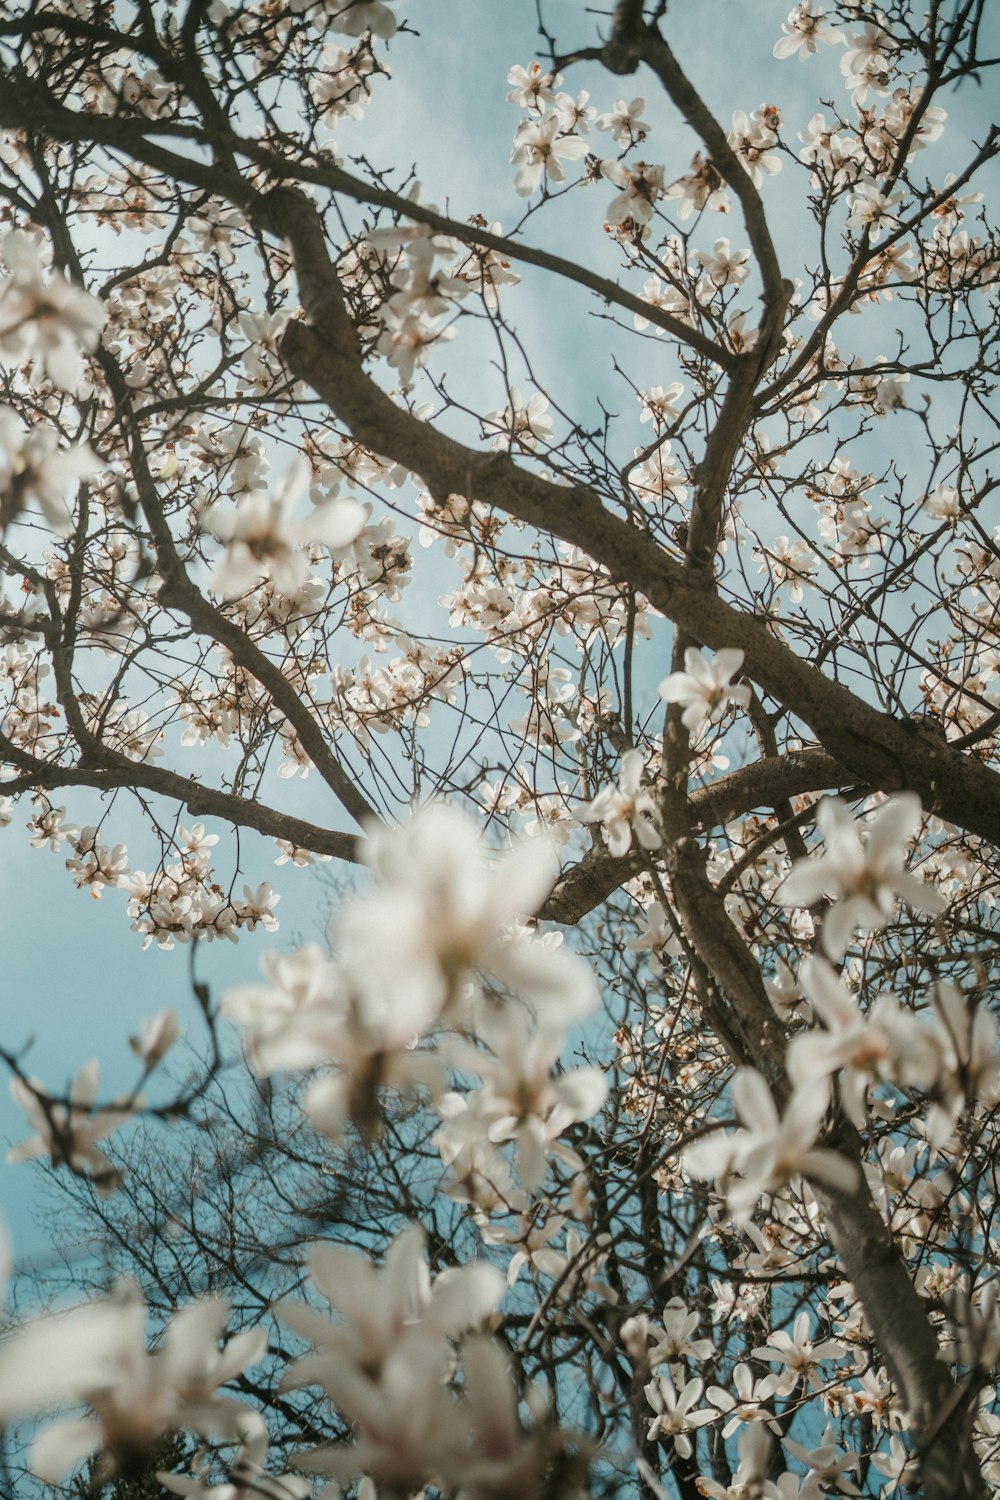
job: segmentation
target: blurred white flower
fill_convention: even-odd
[[[46,277],[41,260],[39,242],[23,231],[13,230],[0,237],[0,258],[7,265],[8,277],[0,280],[0,361],[19,363],[36,359],[47,377],[62,390],[75,391],[82,373],[82,352],[96,349],[107,314],[103,303],[55,269]]]
[[[180,1023],[176,1012],[172,1009],[166,1009],[151,1019],[141,1019],[141,1036],[131,1038],[131,1047],[141,1057],[148,1067],[152,1067],[162,1059],[178,1039],[180,1034]]]
[[[0,405],[0,530],[16,520],[29,504],[35,503],[50,527],[60,535],[67,536],[72,529],[73,519],[69,498],[81,480],[99,471],[102,465],[88,444],[59,449],[59,435],[55,428],[40,423],[27,430],[13,409]]]
[[[13,1163],[49,1156],[54,1167],[67,1166],[75,1173],[90,1177],[101,1194],[109,1194],[117,1184],[117,1174],[95,1144],[125,1123],[142,1103],[139,1097],[116,1100],[110,1109],[95,1110],[93,1106],[99,1089],[100,1072],[95,1058],[81,1068],[74,1079],[66,1102],[53,1099],[37,1080],[12,1079],[10,1085],[11,1097],[23,1109],[36,1135],[8,1149],[6,1160]]]
[[[91,1415],[57,1420],[36,1438],[31,1449],[31,1468],[41,1479],[53,1482],[98,1447],[105,1449],[101,1471],[110,1478],[120,1463],[133,1461],[165,1433],[186,1426],[206,1437],[237,1438],[254,1414],[231,1398],[219,1396],[216,1390],[262,1356],[268,1340],[264,1329],[237,1334],[220,1351],[219,1344],[228,1316],[228,1306],[222,1298],[206,1297],[176,1312],[155,1352],[146,1350],[146,1309],[137,1287],[124,1282],[114,1296],[23,1323],[0,1347],[0,1420],[35,1416],[59,1406],[87,1404]]]
[[[352,499],[335,500],[323,505],[297,521],[292,519],[295,506],[308,488],[311,474],[309,461],[300,455],[291,465],[275,497],[256,490],[242,497],[233,510],[220,504],[210,507],[203,519],[204,528],[227,546],[212,575],[211,588],[225,600],[235,599],[267,577],[281,593],[295,594],[305,581],[311,565],[306,547],[316,543],[333,550],[351,544],[363,528],[366,516],[360,503]]]
[[[890,796],[870,821],[865,838],[846,803],[836,798],[824,798],[818,805],[816,820],[827,847],[821,855],[797,861],[779,889],[780,901],[787,907],[809,907],[826,895],[835,901],[823,920],[822,945],[830,958],[839,959],[847,949],[856,928],[877,932],[886,926],[899,898],[914,909],[938,916],[947,906],[941,894],[904,869],[908,846],[923,817],[920,799],[915,793],[905,792]]]

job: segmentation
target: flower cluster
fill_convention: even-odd
[[[402,830],[372,829],[364,853],[377,884],[345,906],[331,928],[336,957],[328,959],[314,946],[264,960],[269,983],[229,991],[222,1004],[226,1014],[244,1027],[253,1064],[265,1076],[279,1069],[326,1068],[307,1087],[303,1105],[318,1129],[338,1140],[349,1121],[369,1136],[379,1132],[385,1091],[427,1090],[443,1120],[436,1139],[444,1160],[453,1166],[470,1146],[490,1154],[511,1141],[523,1184],[535,1188],[545,1176],[547,1157],[554,1153],[576,1165],[577,1157],[557,1139],[570,1124],[591,1117],[603,1104],[607,1084],[598,1069],[579,1069],[554,1077],[569,1025],[589,1014],[597,1000],[592,977],[584,961],[515,924],[517,918],[532,915],[550,889],[557,872],[550,847],[543,839],[527,841],[494,864],[470,820],[447,806],[431,805]],[[482,1088],[469,1094],[446,1090],[448,1069],[481,1078]],[[500,1005],[482,990],[486,981],[510,996]]]

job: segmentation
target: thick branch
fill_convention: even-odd
[[[158,596],[162,605],[179,609],[197,631],[224,646],[235,662],[260,682],[292,727],[307,755],[348,813],[359,822],[378,820],[373,808],[331,748],[324,731],[281,670],[234,621],[210,603],[189,578],[164,515],[131,404],[131,395],[113,358],[103,351],[98,354],[113,391],[124,426],[139,501],[152,535],[161,583]],[[83,749],[99,756],[100,742],[73,726]]]
[[[648,534],[605,508],[592,488],[559,486],[515,464],[509,456],[478,451],[442,434],[396,405],[365,372],[314,208],[303,198],[291,213],[287,191],[282,194],[282,221],[294,251],[303,302],[315,320],[314,330],[299,321],[288,325],[281,352],[293,374],[313,387],[361,443],[418,473],[440,503],[455,493],[474,498],[582,549],[607,569],[611,577],[643,592],[652,605],[709,648],[742,648],[747,673],[768,694],[791,709],[854,780],[887,791],[907,787],[917,790],[926,808],[958,826],[1000,843],[1000,777],[976,758],[927,742],[908,721],[893,719],[801,659],[764,624],[705,589]]]
[[[20,770],[20,776],[0,782],[0,794],[9,795],[38,788],[49,790],[60,787],[87,786],[101,791],[144,790],[185,805],[194,817],[216,817],[239,827],[248,827],[268,837],[282,840],[311,851],[355,863],[359,861],[360,840],[352,834],[324,828],[272,808],[255,799],[248,799],[205,785],[194,779],[149,763],[138,762],[102,746],[101,764],[63,766],[29,755],[4,737],[0,737],[3,759]]]
[[[327,188],[359,203],[383,207],[468,245],[495,251],[511,259],[540,268],[591,290],[607,303],[644,318],[723,369],[734,368],[735,356],[697,328],[626,290],[616,282],[562,256],[444,215],[404,196],[370,184],[332,163],[297,161],[223,128],[165,127],[163,123],[85,114],[60,106],[30,82],[5,78],[0,101],[0,125],[21,129],[28,120],[35,129],[57,140],[88,140],[120,150],[177,180],[226,197],[248,210],[255,204],[258,221],[263,217],[258,190],[242,175],[164,147],[160,138],[179,135],[188,143],[219,147],[263,167],[281,181],[306,183]]]
[[[666,41],[654,27],[646,27],[642,39],[642,59],[656,75],[672,102],[706,147],[711,161],[738,198],[752,248],[763,278],[765,308],[779,301],[783,294],[783,280],[759,193],[729,142],[726,134],[683,71]]]
[[[838,789],[849,785],[852,778],[834,758],[818,747],[756,761],[688,794],[695,823],[708,831],[756,809],[773,806],[803,793]],[[602,849],[593,849],[563,874],[539,914],[543,919],[573,926],[643,868],[645,862],[637,850],[616,859]]]

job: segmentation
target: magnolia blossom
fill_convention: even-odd
[[[641,97],[637,97],[627,103],[623,100],[617,100],[611,111],[598,115],[594,123],[597,129],[604,131],[610,131],[615,142],[623,148],[634,146],[646,138],[649,132],[650,126],[640,118],[645,108],[645,100]]]
[[[861,106],[866,104],[870,90],[884,96],[889,93],[889,85],[894,67],[898,43],[876,22],[868,22],[861,31],[847,34],[847,49],[839,65],[847,87],[851,89],[854,104]]]
[[[962,500],[958,488],[940,483],[924,496],[922,504],[926,514],[936,520],[945,521],[954,527],[964,514]]]
[[[858,1454],[838,1451],[834,1440],[832,1427],[828,1425],[824,1432],[821,1443],[812,1450],[789,1438],[783,1439],[783,1446],[792,1456],[809,1469],[809,1479],[815,1478],[817,1482],[813,1492],[822,1494],[836,1492],[846,1496],[860,1496],[861,1490],[847,1475],[858,1470],[859,1464]]]
[[[264,961],[271,984],[241,987],[224,996],[223,1012],[247,1028],[251,1056],[258,1071],[334,1065],[309,1085],[303,1102],[314,1124],[337,1140],[347,1119],[371,1136],[380,1130],[379,1093],[383,1087],[441,1095],[444,1081],[437,1033],[450,1025],[470,1025],[494,1051],[495,1065],[480,1051],[471,1072],[490,1068],[494,1086],[482,1133],[516,1142],[530,1178],[565,1126],[599,1109],[604,1092],[550,1077],[568,1024],[590,1013],[597,999],[593,976],[584,961],[552,941],[539,941],[529,929],[517,930],[515,918],[532,914],[548,894],[558,869],[553,850],[543,838],[527,840],[498,861],[490,861],[476,826],[458,810],[436,804],[422,811],[404,829],[372,829],[363,852],[377,879],[374,889],[349,901],[332,923],[337,955],[331,962],[315,946]],[[480,972],[524,999],[526,1006],[479,1014],[475,1004]]]
[[[766,1422],[772,1431],[779,1433],[780,1429],[766,1404],[774,1396],[779,1384],[778,1377],[772,1374],[755,1379],[749,1366],[741,1362],[734,1367],[732,1378],[735,1394],[716,1384],[708,1388],[707,1395],[714,1405],[727,1419],[722,1429],[722,1437],[728,1439],[746,1423]]]
[[[708,661],[697,647],[688,647],[685,652],[685,670],[673,673],[660,684],[658,696],[666,702],[683,704],[682,724],[694,735],[721,719],[730,705],[749,706],[752,691],[748,683],[734,685],[732,679],[742,668],[745,653],[739,648],[723,648]]]
[[[656,803],[651,793],[642,789],[641,779],[646,759],[640,750],[630,750],[623,753],[618,784],[605,786],[591,802],[576,810],[576,818],[583,823],[600,823],[610,852],[616,859],[625,855],[630,847],[633,831],[642,849],[659,849],[661,841]]]
[[[749,247],[733,250],[727,237],[721,237],[715,240],[712,252],[701,250],[695,252],[697,260],[702,269],[705,281],[711,289],[742,285],[749,277],[751,272]],[[699,297],[704,294],[699,286]]]
[[[67,1102],[54,1100],[37,1080],[12,1079],[10,1085],[11,1097],[23,1109],[36,1135],[8,1149],[6,1161],[13,1163],[50,1156],[53,1166],[68,1166],[74,1173],[91,1177],[101,1195],[109,1194],[117,1184],[117,1176],[109,1161],[94,1144],[125,1123],[142,1101],[135,1096],[115,1101],[111,1108],[94,1110],[100,1081],[99,1064],[93,1058],[79,1070],[71,1086]]]
[[[673,1296],[665,1305],[662,1314],[664,1333],[649,1352],[648,1357],[651,1365],[655,1367],[664,1363],[672,1364],[685,1360],[703,1361],[711,1358],[714,1352],[714,1343],[708,1338],[699,1339],[691,1337],[697,1329],[700,1320],[697,1311],[690,1311],[682,1298]],[[621,1333],[625,1337],[625,1324]]]
[[[646,1398],[656,1414],[647,1430],[647,1440],[652,1441],[663,1438],[670,1438],[676,1451],[681,1458],[690,1459],[694,1451],[690,1434],[698,1428],[716,1419],[719,1413],[711,1407],[695,1409],[703,1393],[704,1385],[700,1377],[691,1378],[679,1391],[669,1373],[662,1371],[645,1388]]]
[[[233,511],[216,504],[204,516],[204,527],[225,544],[227,549],[213,571],[212,588],[226,600],[237,598],[264,578],[270,578],[280,591],[294,594],[304,582],[310,566],[306,548],[313,543],[332,549],[344,548],[356,539],[367,517],[358,501],[347,499],[330,502],[297,521],[292,519],[295,507],[308,486],[311,472],[308,461],[300,455],[290,468],[277,495],[272,498],[262,492],[252,492],[241,499]]]
[[[771,1331],[767,1344],[752,1351],[755,1358],[779,1364],[784,1371],[774,1379],[773,1389],[784,1397],[790,1396],[800,1381],[807,1382],[810,1390],[817,1391],[824,1383],[819,1367],[823,1362],[841,1358],[845,1351],[842,1344],[835,1340],[826,1340],[816,1343],[810,1338],[812,1316],[806,1308],[796,1316],[791,1334],[783,1328]]]
[[[573,1123],[592,1117],[603,1105],[608,1087],[604,1073],[596,1067],[574,1068],[555,1076],[554,1070],[565,1043],[565,1029],[557,1017],[533,1015],[528,1009],[510,1006],[498,1011],[484,1010],[476,1021],[476,1036],[487,1046],[472,1045],[456,1036],[445,1049],[445,1056],[458,1070],[480,1076],[485,1087],[479,1108],[490,1142],[514,1141],[519,1176],[526,1189],[537,1188],[545,1177],[547,1154],[557,1154],[579,1171],[584,1163],[568,1147],[556,1145],[557,1138]]]
[[[834,900],[823,922],[822,941],[827,955],[835,960],[844,954],[855,930],[878,931],[885,927],[900,898],[917,910],[938,916],[945,908],[944,897],[904,869],[908,846],[923,817],[920,799],[914,792],[893,793],[871,819],[865,838],[846,804],[837,798],[824,798],[818,806],[816,820],[826,845],[824,854],[796,862],[780,889],[781,902],[787,907],[810,906],[826,895]]]
[[[186,1426],[206,1437],[238,1438],[256,1415],[231,1398],[218,1396],[218,1389],[260,1358],[268,1341],[263,1329],[237,1334],[220,1351],[219,1342],[229,1315],[225,1300],[209,1296],[176,1312],[154,1354],[146,1352],[146,1309],[137,1288],[124,1282],[112,1297],[25,1323],[0,1348],[0,1420],[37,1415],[57,1406],[87,1404],[90,1416],[62,1419],[45,1429],[32,1444],[31,1465],[37,1476],[52,1483],[97,1447],[106,1450],[102,1471],[107,1477],[121,1464],[133,1461],[167,1432]]]
[[[167,1008],[152,1019],[142,1019],[140,1023],[141,1035],[130,1039],[130,1044],[135,1052],[141,1057],[148,1069],[158,1064],[178,1039],[180,1035],[180,1023],[176,1011]]]
[[[587,141],[580,136],[563,134],[561,118],[557,110],[550,110],[539,118],[530,118],[522,121],[517,130],[510,161],[519,168],[515,176],[515,191],[521,196],[528,197],[541,186],[545,177],[558,184],[566,180],[562,161],[578,160],[587,154]]]
[[[271,1474],[263,1468],[268,1446],[267,1431],[257,1413],[247,1410],[238,1451],[229,1468],[229,1480],[220,1485],[207,1486],[204,1482],[204,1471],[209,1467],[206,1454],[196,1455],[192,1463],[193,1474],[189,1476],[172,1472],[158,1471],[156,1477],[165,1488],[190,1500],[264,1500],[307,1500],[312,1492],[312,1483],[300,1476]]]
[[[313,1346],[312,1351],[298,1360],[284,1383],[289,1387],[328,1382],[345,1365],[352,1365],[375,1378],[400,1345],[429,1354],[427,1331],[443,1341],[483,1322],[497,1309],[506,1284],[500,1271],[482,1260],[441,1274],[432,1283],[426,1263],[426,1236],[420,1227],[412,1224],[391,1243],[380,1268],[360,1251],[321,1242],[311,1247],[308,1263],[311,1282],[338,1315],[335,1320],[305,1303],[285,1299],[277,1305],[281,1318]]]
[[[791,11],[786,22],[782,23],[783,35],[773,48],[773,55],[779,59],[791,58],[797,54],[800,59],[805,60],[818,51],[818,43],[833,44],[841,41],[838,32],[823,23],[827,20],[825,11],[813,9],[813,0],[802,0]]]
[[[733,113],[733,127],[728,136],[728,142],[756,188],[760,189],[765,175],[774,175],[781,170],[781,158],[770,150],[777,142],[777,132],[781,122],[780,113],[774,105],[764,105],[749,117],[741,109]]]
[[[383,0],[347,0],[347,4],[339,0],[323,0],[324,22],[334,31],[354,37],[361,37],[367,32],[385,41],[395,35],[398,23],[396,17]],[[297,2],[292,8],[305,8]]]
[[[98,472],[102,465],[89,445],[80,444],[67,448],[59,448],[59,435],[55,428],[40,423],[26,430],[19,417],[10,407],[0,406],[0,526],[5,526],[17,518],[29,504],[36,504],[48,525],[60,535],[68,535],[74,525],[69,498],[81,480]]]
[[[553,420],[548,414],[549,400],[543,393],[536,391],[526,403],[519,387],[513,386],[510,391],[510,405],[503,409],[491,412],[482,421],[487,432],[496,432],[492,446],[499,451],[507,451],[512,447],[529,450],[536,448],[539,441],[548,443],[552,438]]]
[[[844,226],[849,229],[868,229],[870,244],[877,244],[885,230],[890,229],[898,222],[898,214],[894,212],[903,199],[902,191],[887,194],[881,191],[876,182],[869,179],[863,179],[858,182],[849,198],[850,214]]]
[[[350,1449],[334,1443],[297,1456],[297,1467],[347,1478],[364,1472],[378,1483],[405,1490],[432,1480],[442,1489],[478,1474],[487,1494],[490,1479],[510,1478],[527,1458],[514,1412],[507,1363],[481,1347],[489,1341],[472,1338],[463,1345],[464,1381],[461,1402],[446,1383],[454,1364],[453,1339],[477,1327],[495,1312],[504,1290],[504,1279],[495,1268],[480,1261],[443,1273],[431,1283],[424,1256],[424,1235],[413,1225],[391,1244],[380,1271],[357,1252],[320,1244],[310,1254],[311,1279],[339,1315],[332,1321],[314,1308],[287,1300],[278,1305],[281,1317],[313,1345],[313,1351],[292,1365],[285,1386],[319,1384],[355,1426],[356,1442]]]
[[[628,219],[644,225],[650,221],[658,199],[664,193],[663,166],[639,162],[630,168],[616,161],[604,161],[601,166],[602,175],[622,190],[607,208],[605,218],[611,225],[624,224]]]
[[[799,972],[800,982],[823,1026],[796,1033],[789,1042],[787,1068],[794,1081],[804,1084],[843,1069],[839,1087],[846,1111],[859,1127],[864,1124],[864,1096],[870,1081],[888,1080],[900,1086],[931,1087],[937,1079],[943,1063],[932,1032],[915,1016],[902,1008],[892,995],[879,995],[866,1017],[835,971],[820,957],[813,955],[804,960]]]
[[[542,113],[542,105],[554,103],[554,92],[563,81],[562,75],[545,72],[536,60],[527,67],[515,65],[508,71],[507,82],[513,86],[506,96],[507,100],[527,110]]]
[[[676,404],[684,392],[684,386],[679,382],[674,382],[665,388],[658,385],[651,387],[648,391],[640,392],[641,409],[640,422],[652,421],[657,428],[668,425],[677,419],[679,412]]]
[[[682,221],[707,209],[727,213],[729,206],[729,199],[724,187],[723,179],[711,162],[697,152],[693,160],[690,173],[678,179],[666,189],[666,196],[677,201],[677,217]]]
[[[385,355],[389,364],[399,371],[403,390],[410,390],[416,370],[425,364],[432,347],[455,338],[456,332],[453,326],[432,320],[422,308],[405,312],[387,302],[382,312],[383,329],[375,345],[377,351]]]
[[[684,1156],[685,1166],[696,1177],[716,1180],[736,1221],[748,1216],[764,1193],[773,1192],[799,1176],[811,1177],[846,1192],[857,1187],[857,1166],[835,1152],[813,1146],[829,1103],[829,1089],[818,1079],[793,1090],[783,1114],[779,1113],[765,1079],[754,1069],[745,1066],[735,1073],[732,1088],[733,1101],[745,1127],[733,1132],[715,1132],[690,1146]]]
[[[39,244],[32,236],[15,229],[0,237],[0,258],[6,265],[10,276],[0,280],[0,360],[18,362],[35,359],[48,379],[65,391],[75,391],[82,373],[82,352],[96,349],[107,315],[103,303],[54,269],[46,279],[39,255]]]

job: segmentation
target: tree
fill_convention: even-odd
[[[148,1474],[150,1447],[187,1432],[232,1473],[230,1494],[305,1495],[308,1481],[265,1468],[268,1429],[285,1463],[395,1493],[708,1495],[981,1494],[1000,1484],[996,1398],[996,851],[1000,838],[996,489],[997,239],[982,199],[1000,137],[982,115],[997,46],[985,0],[755,8],[756,63],[722,35],[699,61],[688,21],[657,0],[477,13],[463,63],[489,88],[502,50],[515,137],[506,176],[490,128],[464,140],[477,200],[442,212],[379,146],[380,97],[438,84],[428,53],[466,13],[370,0],[65,4],[9,6],[0,24],[2,515],[5,816],[30,799],[32,844],[60,849],[78,887],[124,891],[136,932],[162,947],[275,929],[276,892],[257,878],[261,834],[296,864],[327,858],[368,867],[333,917],[333,946],[267,954],[265,982],[223,995],[258,1083],[229,1084],[213,997],[197,991],[212,1055],[164,1104],[102,1100],[94,1065],[60,1098],[4,1053],[36,1134],[17,1155],[46,1155],[103,1214],[160,1320],[149,1357],[145,1305],[134,1283],[11,1331],[0,1357],[0,1412],[15,1420],[66,1400],[90,1407],[83,1427],[44,1429],[30,1463],[53,1482],[96,1447],[92,1489]],[[243,1271],[241,1234],[208,1275],[215,1232],[197,1228],[198,1174],[164,1188],[186,1146],[153,1144],[171,1119],[189,1120],[235,1223],[247,1227],[229,1130],[259,1142],[243,1162],[323,1211],[304,1275],[301,1214],[262,1214],[276,1253]],[[137,1040],[145,1084],[174,1040],[175,1018],[161,1015]],[[119,837],[130,803],[157,844],[146,874]],[[289,1073],[309,1122],[263,1129]],[[745,95],[793,74],[787,109]],[[132,1149],[97,1144],[146,1109]],[[220,1348],[236,1286],[242,1330]],[[97,821],[67,824],[63,794]],[[633,76],[647,97],[612,98]]]

